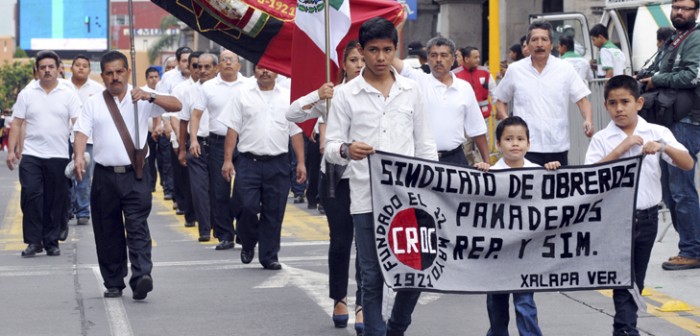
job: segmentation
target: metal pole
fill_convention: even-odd
[[[132,74],[132,86],[135,88],[137,84],[136,65],[134,34],[134,26],[133,5],[133,1],[129,0],[128,3],[129,27],[130,43],[130,51]],[[140,143],[139,119],[138,110],[138,103],[136,100],[134,103],[134,117],[135,139],[135,147],[137,150],[141,148]]]
[[[326,83],[331,82],[331,73],[330,54],[331,50],[330,43],[330,0],[325,0],[324,12],[325,18],[324,22],[325,28],[325,47]],[[326,169],[328,196],[330,198],[335,198],[335,188],[336,172],[333,165],[326,164]],[[331,99],[326,99],[326,114],[325,118],[327,122],[331,106]]]

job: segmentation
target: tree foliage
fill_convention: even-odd
[[[33,78],[33,63],[21,63],[16,61],[12,63],[6,62],[0,68],[0,108],[3,110],[12,108],[16,100],[18,94]]]
[[[149,48],[148,53],[149,63],[154,64],[157,58],[163,50],[171,46],[175,43],[180,40],[180,34],[167,35],[165,32],[169,29],[174,28],[180,28],[179,20],[175,16],[171,15],[166,15],[161,21],[160,26],[161,32],[164,34]]]

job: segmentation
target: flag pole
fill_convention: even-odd
[[[330,0],[325,0],[324,11],[325,21],[324,19],[325,31],[325,49],[326,83],[331,82],[331,75],[330,52],[331,52],[330,45]],[[335,178],[336,172],[333,166],[327,164],[326,172],[328,179],[328,198],[335,198]],[[326,114],[325,118],[327,122],[331,106],[331,99],[326,99]]]
[[[130,52],[131,62],[132,72],[131,70],[132,78],[132,86],[136,88],[136,81],[137,77],[135,69],[136,67],[135,57],[134,28],[133,4],[133,0],[128,0],[129,29],[130,43]],[[134,100],[134,112],[135,142],[135,146],[137,150],[141,148],[140,143],[139,119],[138,114],[138,102]]]

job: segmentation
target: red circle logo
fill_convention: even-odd
[[[390,248],[398,260],[405,265],[417,270],[424,270],[431,266],[437,255],[437,240],[435,220],[429,213],[422,209],[408,208],[397,213],[390,224],[388,239]]]

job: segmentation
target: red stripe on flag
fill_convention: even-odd
[[[254,12],[254,8],[249,7],[246,12],[241,19],[235,22],[234,21],[234,25],[242,30],[246,25],[252,16]]]

